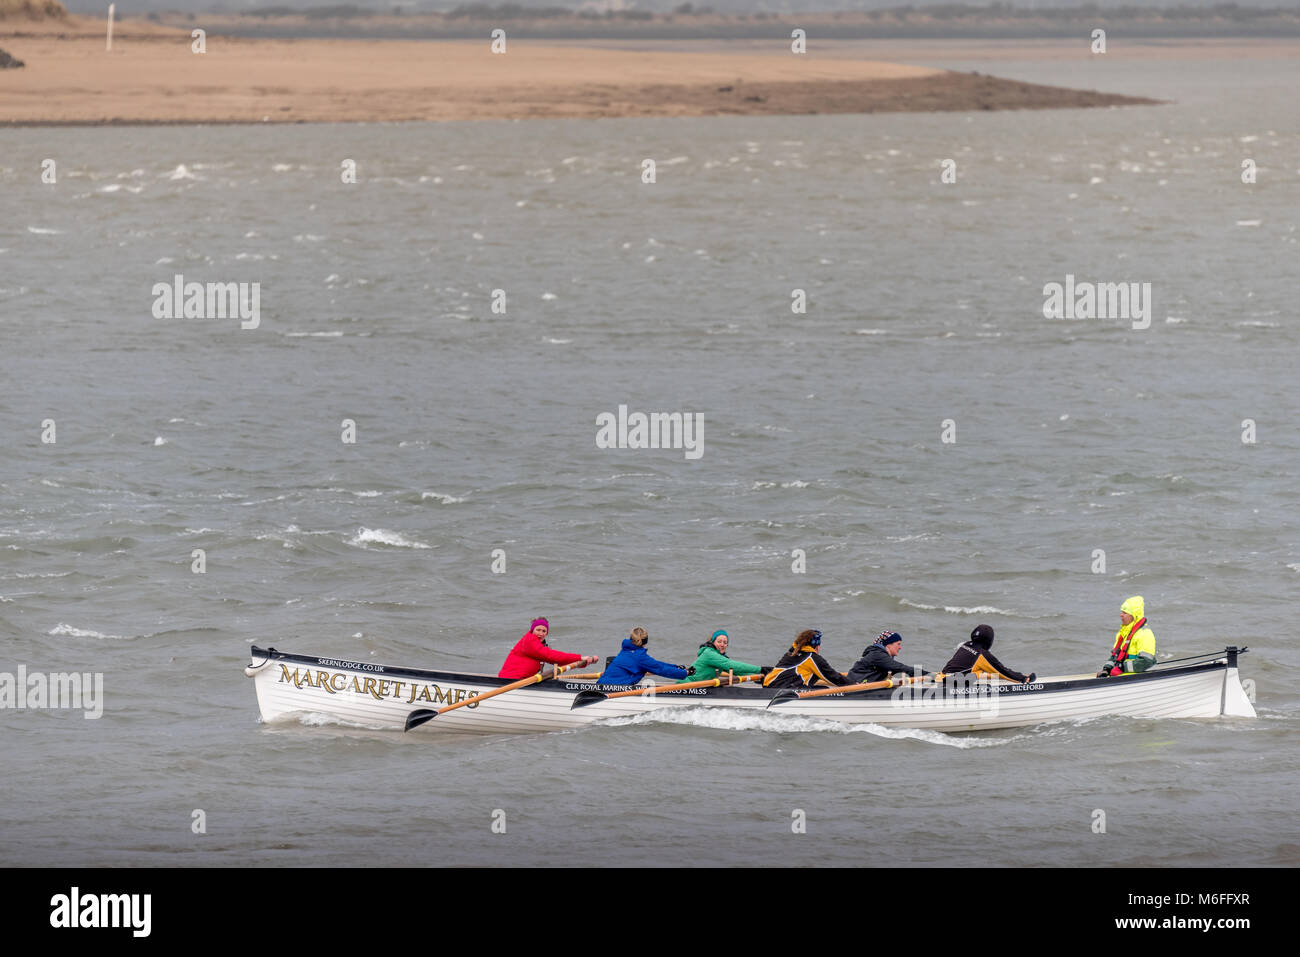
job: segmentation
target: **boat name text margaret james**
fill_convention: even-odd
[[[388,698],[401,699],[403,687],[410,685],[406,704],[422,701],[433,703],[454,704],[477,696],[478,692],[460,688],[443,689],[436,684],[380,679],[369,676],[362,678],[353,675],[349,684],[347,675],[336,672],[295,668],[292,672],[282,663],[279,683],[292,682],[297,689],[305,686],[324,690],[331,695],[346,691],[360,694],[368,694],[378,700]],[[477,707],[477,701],[465,706],[472,709]]]

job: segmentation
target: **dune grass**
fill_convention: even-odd
[[[68,12],[62,3],[57,0],[0,0],[0,20],[11,19],[41,20],[52,19],[64,19],[68,17]]]

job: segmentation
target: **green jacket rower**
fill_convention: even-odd
[[[733,660],[726,655],[726,650],[729,644],[729,637],[723,629],[714,632],[710,639],[700,646],[697,658],[693,664],[693,672],[686,678],[677,682],[712,680],[730,671],[737,676],[764,673],[768,670],[763,667]]]

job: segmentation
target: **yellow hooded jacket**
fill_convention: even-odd
[[[1114,664],[1124,646],[1125,639],[1129,639],[1126,656],[1120,665],[1124,675],[1142,673],[1156,663],[1156,650],[1154,634],[1144,623],[1144,600],[1142,596],[1134,596],[1125,601],[1121,606],[1121,611],[1131,615],[1134,620],[1127,625],[1122,626],[1117,633],[1110,662]],[[1130,632],[1140,623],[1144,624],[1130,637]]]

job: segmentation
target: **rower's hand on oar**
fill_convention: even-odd
[[[583,657],[581,664],[585,666],[585,665],[594,664],[599,660],[598,656],[592,655],[588,655]]]

